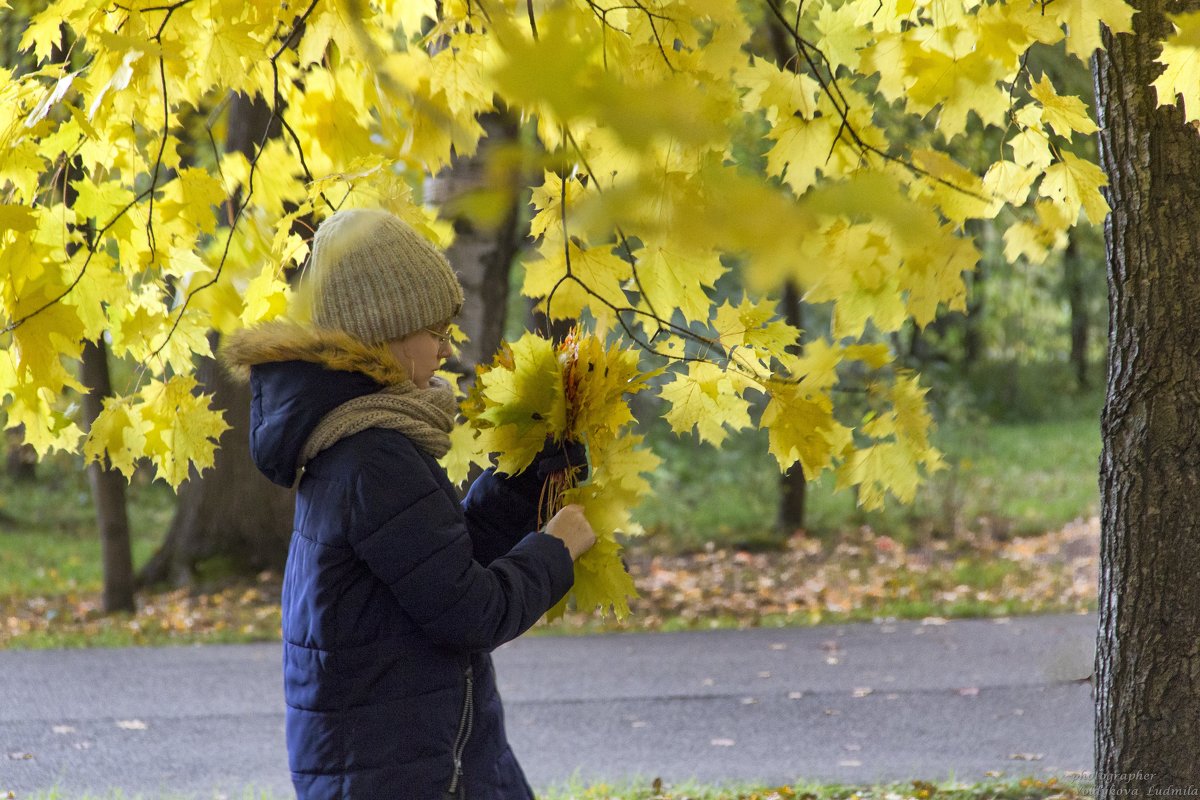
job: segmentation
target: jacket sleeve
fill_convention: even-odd
[[[582,478],[588,474],[587,455],[583,445],[573,442],[562,444],[547,441],[546,445],[526,470],[515,476],[504,475],[493,468],[488,469],[474,481],[462,503],[477,560],[486,565],[506,553],[529,532],[538,528],[538,513],[546,472],[565,467],[569,463],[583,466]],[[543,513],[543,522],[548,519],[548,513]]]
[[[461,650],[488,651],[522,634],[562,597],[573,583],[573,563],[561,540],[539,531],[526,534],[504,555],[485,567],[473,558],[464,512],[439,484],[430,469],[408,440],[396,433],[386,440],[398,443],[388,459],[365,458],[358,471],[353,490],[350,543],[355,552],[390,589],[410,618],[434,641]]]
[[[465,518],[474,549],[474,558],[486,566],[507,553],[530,532],[538,529],[536,487],[529,480],[523,483],[498,475],[493,468],[487,470],[474,481],[462,503]]]

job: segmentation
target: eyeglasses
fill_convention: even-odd
[[[439,340],[440,345],[450,345],[452,340],[452,335],[450,331],[440,332],[430,328],[425,328],[424,330],[432,335]]]

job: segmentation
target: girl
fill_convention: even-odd
[[[461,287],[443,254],[399,219],[383,211],[340,210],[318,226],[304,280],[311,297],[312,324],[272,323],[234,335],[223,353],[227,365],[250,380],[252,393],[251,446],[256,465],[275,483],[297,487],[295,518],[283,586],[283,660],[287,746],[294,787],[302,800],[444,800],[532,800],[532,793],[507,742],[489,651],[523,633],[563,596],[573,583],[573,561],[594,544],[595,536],[578,506],[566,507],[536,531],[539,478],[556,468],[581,463],[576,451],[544,452],[530,469],[512,480],[489,471],[476,481],[461,505],[437,459],[446,453],[457,409],[452,391],[432,374],[450,353],[447,327],[464,300]]]

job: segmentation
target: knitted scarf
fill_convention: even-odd
[[[438,378],[432,378],[428,389],[418,389],[411,380],[389,386],[381,391],[345,402],[324,416],[307,440],[299,458],[299,469],[319,453],[342,439],[371,428],[383,428],[397,430],[414,442],[415,446],[439,460],[450,448],[449,434],[453,427],[457,412],[457,403],[449,384]]]

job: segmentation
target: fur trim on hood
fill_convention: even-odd
[[[342,331],[309,327],[286,321],[273,321],[251,328],[240,330],[227,337],[220,349],[219,358],[231,375],[243,382],[249,381],[251,367],[261,364],[291,361],[301,361],[318,364],[332,370],[356,372],[367,376],[385,386],[403,383],[409,379],[407,372],[395,359],[385,344],[367,345]]]

